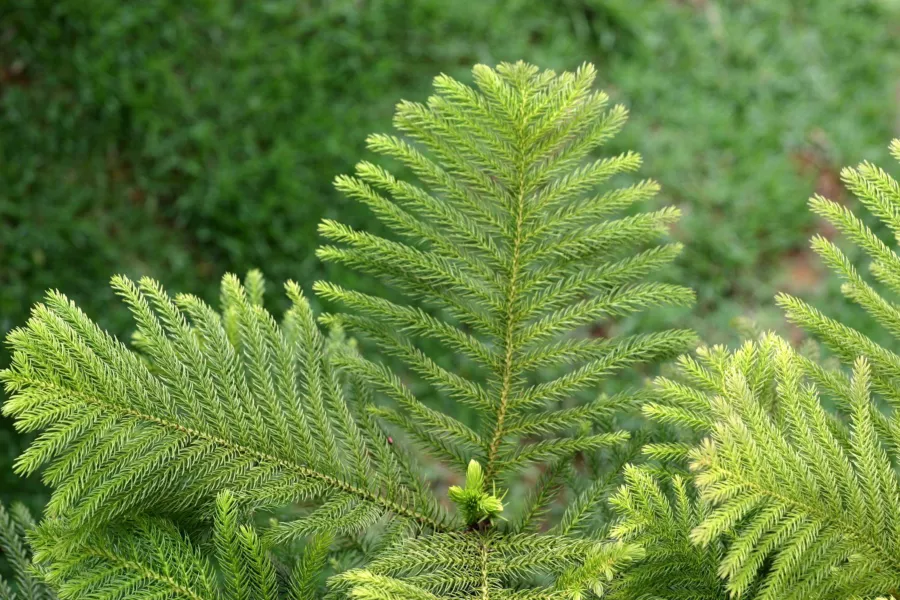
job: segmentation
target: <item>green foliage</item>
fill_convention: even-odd
[[[621,126],[626,113],[592,90],[593,66],[560,75],[519,63],[474,69],[480,93],[442,75],[436,82],[443,95],[423,106],[401,102],[396,121],[412,138],[373,136],[371,144],[400,159],[432,186],[429,191],[398,181],[381,168],[363,162],[356,179],[339,178],[338,186],[367,201],[386,225],[409,237],[409,245],[326,221],[321,227],[345,246],[325,246],[319,254],[385,277],[425,301],[427,309],[403,305],[320,281],[317,290],[358,310],[356,314],[325,314],[332,333],[326,340],[302,291],[293,281],[284,285],[290,306],[279,322],[264,308],[265,282],[258,271],[222,279],[219,311],[189,293],[171,296],[152,278],[113,277],[112,287],[131,311],[136,326],[131,349],[106,332],[58,290],[34,307],[26,325],[9,333],[12,362],[0,375],[9,396],[2,411],[36,439],[15,461],[19,474],[40,473],[52,492],[42,524],[31,534],[36,572],[63,598],[161,598],[267,600],[349,594],[354,597],[578,598],[603,595],[619,570],[645,554],[635,544],[600,540],[577,525],[590,508],[582,503],[547,534],[546,506],[564,491],[554,475],[543,479],[507,526],[498,485],[533,464],[554,469],[627,439],[619,430],[591,433],[591,423],[641,396],[627,392],[579,407],[563,408],[560,402],[615,370],[682,350],[694,339],[688,330],[598,340],[580,335],[579,328],[600,318],[633,313],[648,306],[690,302],[693,293],[679,286],[639,281],[674,257],[680,247],[653,244],[678,213],[668,209],[613,219],[609,215],[655,193],[652,181],[598,193],[594,186],[640,162],[633,153],[585,163],[588,154]],[[483,434],[424,404],[387,365],[368,360],[342,332],[344,325],[371,336],[438,389],[474,406],[485,418]],[[477,441],[467,472],[465,486],[447,490],[458,510],[446,513],[406,452],[381,428],[396,423],[451,467],[458,467],[460,440]],[[430,360],[407,336],[432,337],[479,366],[469,380]],[[376,195],[378,186],[387,186],[397,204]],[[383,407],[376,392],[386,393],[397,405]],[[539,369],[551,368],[555,378],[540,382]],[[18,572],[28,566],[18,552],[13,562]],[[421,142],[436,159],[416,149]]]
[[[865,357],[871,365],[874,389],[889,403],[895,403],[898,396],[892,384],[900,370],[900,358],[888,348],[869,339],[865,334],[823,314],[807,303],[791,295],[779,295],[778,300],[790,320],[816,336],[845,363],[851,363],[859,357]],[[870,261],[869,269],[876,282],[895,295],[900,289],[900,256],[880,239],[866,224],[844,205],[818,195],[809,200],[812,210],[825,219],[839,232],[864,252]],[[822,235],[813,238],[812,247],[828,267],[837,274],[842,282],[841,291],[847,299],[863,308],[872,322],[876,323],[894,338],[900,333],[900,309],[868,282],[836,244]],[[887,172],[865,161],[855,169],[845,168],[840,175],[848,188],[897,241],[900,230],[900,185]],[[891,154],[900,161],[900,139],[891,144]]]
[[[331,241],[317,255],[395,288],[381,295],[327,280],[314,284],[321,299],[343,307],[318,318],[332,333],[324,337],[309,301],[293,281],[285,286],[289,307],[279,322],[264,308],[265,282],[258,271],[222,279],[219,311],[189,293],[171,297],[152,278],[112,280],[137,324],[130,349],[107,333],[58,290],[48,293],[25,326],[8,334],[13,363],[0,376],[10,396],[2,411],[36,439],[15,462],[20,474],[40,473],[53,492],[38,526],[22,506],[0,511],[0,544],[13,578],[0,582],[1,598],[163,598],[257,600],[332,598],[395,599],[723,600],[900,599],[900,430],[897,419],[900,358],[884,343],[788,294],[777,296],[789,319],[814,335],[844,364],[835,365],[768,332],[732,351],[717,345],[680,358],[675,375],[657,378],[652,390],[624,391],[579,404],[577,394],[636,364],[682,352],[694,339],[687,329],[635,335],[623,328],[601,338],[583,335],[597,320],[631,317],[646,308],[690,303],[691,290],[648,277],[677,258],[680,245],[656,245],[679,211],[634,212],[658,190],[650,180],[596,189],[639,165],[636,153],[590,158],[624,124],[625,110],[593,90],[594,67],[558,74],[521,63],[474,68],[474,89],[442,74],[426,104],[400,102],[394,124],[405,137],[373,134],[367,144],[419,178],[413,184],[368,161],[336,180],[336,188],[372,211],[383,230],[362,231],[326,218],[319,230]],[[890,335],[900,335],[900,307],[859,272],[852,258],[824,233],[813,238],[813,249],[843,281],[842,292]],[[815,195],[810,206],[871,259],[871,276],[891,294],[900,293],[900,256],[845,205]],[[900,243],[900,183],[868,162],[841,172],[847,187]],[[446,505],[424,480],[413,447],[466,481],[446,490]],[[637,405],[654,425],[631,440],[616,415]],[[426,403],[425,387],[446,406],[466,407],[476,424]],[[347,330],[376,345],[381,356],[344,335]],[[621,466],[643,445],[644,464]],[[513,483],[525,492],[521,501],[506,502]],[[900,140],[890,150],[900,161]]]
[[[895,533],[900,515],[900,485],[896,473],[895,428],[875,404],[869,387],[872,380],[867,360],[859,358],[850,373],[827,371],[797,353],[783,340],[768,333],[756,344],[749,343],[733,354],[717,350],[701,353],[701,362],[684,361],[683,376],[692,386],[661,380],[665,403],[648,405],[645,412],[654,418],[701,430],[710,435],[687,454],[702,501],[710,506],[700,522],[690,530],[690,540],[702,546],[726,544],[716,570],[727,583],[728,593],[760,599],[872,597],[894,593],[900,580]],[[822,405],[821,392],[839,407],[839,419]]]
[[[693,2],[606,0],[487,0],[473,4],[430,0],[271,0],[265,3],[145,1],[138,5],[110,0],[20,0],[3,8],[0,44],[0,259],[0,331],[6,333],[49,286],[63,290],[116,335],[126,335],[131,322],[104,285],[110,274],[148,275],[210,301],[222,272],[263,266],[272,279],[309,281],[322,274],[313,258],[315,225],[324,214],[359,227],[367,216],[330,187],[333,174],[348,171],[366,133],[387,128],[394,98],[418,97],[435,71],[462,77],[471,63],[518,59],[566,70],[585,58],[599,61],[603,85],[637,115],[615,144],[643,153],[663,187],[662,201],[685,209],[674,236],[689,245],[667,277],[698,290],[700,302],[688,324],[713,342],[732,338],[729,321],[748,312],[768,327],[781,326],[768,301],[776,288],[798,290],[847,324],[865,327],[824,278],[792,276],[807,263],[802,249],[813,221],[797,200],[830,183],[835,167],[859,156],[880,157],[879,146],[894,133],[898,36],[886,25],[896,19],[896,3],[890,0],[833,0],[825,6],[782,0]],[[18,496],[39,507],[35,490],[3,469],[24,446],[5,420],[0,428],[0,497]],[[619,324],[628,331],[684,322],[682,313],[657,312]],[[327,273],[334,282],[358,285],[343,271]],[[79,269],[70,268],[73,251],[79,258]]]
[[[63,597],[79,598],[83,592],[109,599],[164,594],[196,599],[219,597],[216,570],[206,560],[211,551],[202,543],[211,520],[218,569],[224,571],[227,598],[276,598],[280,588],[268,548],[313,536],[292,584],[297,594],[314,595],[320,584],[316,575],[325,568],[322,558],[336,536],[353,537],[386,516],[424,528],[443,530],[455,523],[436,504],[403,457],[388,450],[383,432],[359,410],[334,367],[305,296],[293,282],[285,286],[292,305],[278,324],[261,305],[263,280],[253,271],[243,285],[231,275],[223,280],[221,313],[188,294],[170,298],[154,281],[116,277],[113,284],[132,310],[138,326],[134,341],[139,355],[102,331],[63,295],[53,292],[35,309],[27,327],[12,331],[13,365],[1,375],[11,396],[3,408],[23,431],[42,431],[15,464],[25,474],[39,469],[53,492],[35,546],[46,576]],[[299,516],[275,521],[261,533],[239,521],[245,514],[294,504],[304,508]]]
[[[359,289],[362,283],[344,270],[322,269],[313,258],[316,225],[324,215],[367,228],[368,212],[345,200],[329,184],[335,174],[349,171],[367,132],[387,130],[394,99],[419,97],[436,71],[464,78],[469,65],[519,59],[567,70],[586,58],[598,62],[602,85],[636,115],[611,148],[640,150],[663,187],[660,203],[678,205],[686,214],[672,234],[687,247],[665,277],[698,291],[700,302],[691,317],[660,310],[620,321],[616,327],[626,332],[689,325],[711,341],[731,339],[730,319],[747,313],[768,327],[782,326],[768,300],[777,288],[801,292],[841,321],[876,336],[807,260],[804,242],[815,222],[797,199],[832,186],[837,166],[861,156],[880,158],[880,144],[895,133],[896,75],[898,67],[897,3],[892,0],[832,0],[823,4],[794,0],[714,1],[631,0],[484,0],[476,3],[439,0],[270,0],[263,2],[180,2],[173,0],[20,0],[4,3],[0,18],[0,333],[20,324],[48,287],[59,288],[119,337],[127,335],[131,322],[105,284],[111,272],[153,278],[212,301],[221,274],[262,266],[273,281],[327,279]],[[41,493],[6,469],[25,444],[5,419],[0,427],[0,497],[41,506]]]
[[[52,522],[44,524],[35,539],[36,559],[49,565],[44,576],[58,591],[60,598],[76,598],[91,597],[106,600],[132,598],[169,597],[196,600],[217,598],[216,575],[209,561],[177,529],[168,522],[145,518],[134,520],[124,520],[115,526],[95,531],[89,539],[75,546],[59,542],[61,530],[54,527]],[[252,595],[247,598],[267,598],[263,596]]]
[[[276,600],[279,596],[275,566],[255,531],[240,522],[234,495],[224,491],[217,497],[213,527],[214,551],[189,539],[170,522],[152,517],[127,518],[93,533],[89,540],[72,545],[65,542],[67,526],[53,520],[44,522],[34,535],[35,560],[48,566],[42,575],[64,599],[95,598],[99,600],[119,600],[143,598],[177,598],[189,600]],[[206,555],[215,556],[214,563]]]
[[[435,72],[464,74],[472,63],[530,56],[539,62],[571,67],[572,56],[591,56],[589,39],[573,33],[570,16],[558,6],[493,0],[472,6],[440,0],[269,0],[265,2],[148,0],[133,4],[116,0],[20,0],[0,8],[0,284],[0,335],[26,319],[28,309],[50,287],[64,292],[119,337],[127,336],[132,323],[106,284],[111,273],[152,277],[211,302],[224,271],[243,273],[260,265],[274,281],[312,281],[326,273],[348,283],[354,279],[322,268],[315,259],[316,225],[323,216],[339,216],[354,225],[366,224],[366,214],[343,201],[331,185],[332,176],[351,168],[367,133],[387,127],[396,98],[420,95]],[[39,486],[13,476],[9,467],[30,438],[16,437],[8,420],[0,420],[0,499],[21,498],[37,509],[43,502]],[[9,361],[3,349],[0,368]]]

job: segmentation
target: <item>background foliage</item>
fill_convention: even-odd
[[[691,314],[654,312],[655,326],[694,326],[708,342],[731,341],[731,319],[744,314],[767,326],[781,326],[772,298],[776,289],[799,293],[848,326],[858,325],[858,314],[839,297],[836,281],[827,286],[806,242],[814,230],[830,235],[807,210],[805,200],[814,190],[841,201],[837,167],[864,159],[883,162],[887,140],[897,133],[898,65],[900,6],[895,0],[760,0],[755,2],[700,0],[483,0],[474,4],[441,0],[208,0],[191,3],[162,0],[140,2],[19,0],[0,7],[0,334],[24,321],[26,309],[50,287],[60,288],[112,331],[128,334],[125,310],[105,285],[113,273],[154,276],[170,287],[214,301],[221,273],[261,267],[273,283],[290,277],[307,284],[323,276],[354,286],[347,271],[326,271],[314,258],[315,226],[324,215],[358,227],[370,227],[365,212],[340,197],[330,182],[362,156],[366,133],[387,130],[396,98],[424,99],[432,76],[442,71],[467,81],[470,64],[523,59],[546,68],[571,69],[587,59],[599,65],[600,86],[631,108],[632,119],[609,152],[629,148],[645,155],[643,174],[661,181],[660,204],[678,204],[686,214],[673,234],[687,249],[667,278],[698,290],[699,304]],[[7,462],[21,450],[7,423],[0,427],[0,500],[40,498],[40,489],[8,477]]]

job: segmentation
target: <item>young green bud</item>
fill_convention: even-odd
[[[484,474],[481,466],[476,460],[471,460],[467,468],[466,483],[464,488],[459,486],[451,486],[448,491],[448,496],[458,507],[466,522],[470,527],[497,517],[503,510],[503,505],[501,499],[484,491]]]

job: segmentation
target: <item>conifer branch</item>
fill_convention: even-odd
[[[386,511],[441,530],[447,525],[430,498],[403,488],[386,472],[372,476],[369,452],[334,374],[308,305],[296,286],[287,286],[294,303],[282,330],[236,281],[225,278],[223,319],[195,298],[180,297],[176,305],[154,281],[142,280],[138,286],[121,277],[116,283],[135,312],[147,363],[98,328],[61,294],[49,294],[46,305],[38,305],[28,326],[10,335],[16,359],[1,376],[12,395],[3,412],[16,418],[23,429],[47,428],[16,463],[19,472],[30,473],[50,462],[45,478],[58,487],[48,506],[49,515],[67,518],[73,527],[88,530],[135,510],[176,511],[191,509],[203,512],[218,492],[227,487],[246,500],[259,491],[267,497],[270,484],[287,490],[281,502],[316,497],[323,489],[347,494]],[[234,346],[224,327],[229,320],[238,346]],[[193,326],[183,317],[182,309],[195,320]],[[155,315],[148,298],[162,315]]]
[[[378,299],[326,282],[316,283],[315,292],[349,312],[323,315],[322,322],[337,324],[376,342],[384,352],[400,359],[431,388],[473,408],[480,418],[478,431],[470,431],[451,416],[438,417],[394,377],[367,360],[344,361],[343,366],[395,402],[404,415],[381,412],[436,456],[451,457],[459,470],[473,457],[483,461],[488,482],[499,481],[534,461],[556,460],[578,450],[599,447],[603,438],[563,441],[563,417],[548,408],[627,365],[674,355],[693,343],[692,332],[678,331],[600,341],[573,338],[579,327],[604,319],[629,315],[654,306],[691,303],[694,294],[683,287],[640,281],[675,258],[681,247],[653,245],[679,213],[673,208],[611,220],[608,216],[654,194],[659,187],[652,181],[600,193],[595,189],[618,174],[635,170],[641,161],[635,152],[590,161],[586,158],[623,126],[628,112],[621,106],[609,108],[606,94],[591,91],[595,73],[589,64],[572,73],[556,74],[521,63],[474,68],[475,89],[441,75],[435,81],[435,94],[424,104],[405,102],[398,105],[394,124],[408,139],[384,135],[370,137],[370,149],[398,160],[422,180],[421,186],[404,183],[368,161],[359,164],[355,175],[336,179],[338,189],[368,206],[388,229],[411,244],[353,231],[335,222],[325,221],[319,231],[333,243],[319,249],[318,256],[379,277],[426,306],[425,310]],[[425,337],[463,355],[478,367],[466,378],[428,358],[417,342]],[[567,368],[554,382],[538,383],[538,371]],[[527,433],[541,433],[532,450],[516,448]],[[428,440],[425,433],[441,421],[447,439]]]

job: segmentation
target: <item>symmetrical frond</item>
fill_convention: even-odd
[[[797,354],[785,341],[768,334],[757,344],[748,344],[736,353],[705,352],[703,363],[685,360],[685,379],[698,387],[660,380],[667,403],[647,406],[647,415],[709,432],[709,436],[688,453],[702,500],[712,507],[691,533],[691,540],[702,545],[728,543],[718,569],[732,595],[744,595],[757,586],[756,599],[779,599],[871,597],[894,593],[900,586],[900,483],[896,472],[897,450],[890,432],[897,426],[881,412],[871,396],[872,378],[868,361],[862,357],[854,363],[852,376],[824,370]],[[824,408],[820,392],[842,409],[840,420]]]
[[[1,376],[11,397],[2,408],[23,431],[42,431],[17,462],[19,472],[32,473],[44,466],[43,477],[54,489],[46,514],[63,519],[72,529],[87,531],[137,512],[198,515],[208,510],[221,490],[232,490],[245,511],[303,501],[322,503],[330,527],[343,519],[346,532],[388,513],[441,529],[446,522],[431,498],[413,484],[385,446],[384,437],[364,434],[369,425],[353,413],[308,303],[295,283],[286,285],[292,305],[280,325],[260,306],[261,278],[254,273],[245,287],[232,275],[222,281],[222,315],[191,295],[170,298],[154,280],[142,279],[138,284],[119,276],[112,283],[134,313],[140,354],[133,352],[99,328],[64,296],[54,291],[36,307],[26,327],[10,333],[13,363]],[[301,525],[282,524],[275,535],[280,539],[317,531],[313,519]]]
[[[440,534],[408,540],[384,553],[364,569],[347,571],[332,580],[337,589],[347,589],[352,597],[362,599],[401,600],[434,600],[440,598],[460,598],[542,600],[579,598],[588,593],[600,595],[618,570],[642,556],[641,548],[633,545],[620,543],[603,543],[560,536],[527,534],[503,535],[494,531]]]
[[[384,408],[379,415],[405,430],[432,453],[462,469],[473,458],[484,465],[488,482],[517,473],[534,462],[551,462],[620,442],[619,432],[559,437],[591,413],[560,411],[559,402],[626,366],[679,352],[693,339],[686,330],[608,339],[573,336],[583,326],[659,305],[688,304],[694,296],[686,287],[641,281],[649,274],[668,264],[680,250],[677,244],[658,246],[653,243],[679,215],[673,208],[616,218],[612,215],[656,194],[657,186],[652,180],[599,192],[596,188],[618,173],[633,172],[641,163],[634,152],[587,162],[586,158],[624,125],[627,111],[621,106],[608,107],[608,96],[591,90],[595,74],[590,64],[561,75],[519,63],[473,69],[477,90],[443,75],[435,79],[435,94],[424,104],[403,101],[397,108],[394,125],[406,138],[375,134],[368,139],[369,149],[400,162],[421,180],[410,184],[371,162],[360,162],[354,175],[338,177],[337,188],[366,206],[398,239],[384,238],[326,220],[319,231],[334,244],[320,248],[319,257],[378,277],[418,304],[407,305],[320,281],[315,289],[322,298],[341,304],[348,312],[325,315],[322,320],[368,337],[433,388],[472,408],[481,418],[476,430],[421,403],[401,377],[382,364],[348,354],[341,364],[396,403],[397,413]],[[455,367],[438,362],[420,348],[423,340],[441,344],[460,357]],[[553,380],[540,381],[539,371],[568,369]]]
[[[333,539],[333,534],[327,531],[313,536],[305,547],[292,572],[291,585],[291,592],[293,600],[317,600],[320,596],[320,589],[324,583],[323,574],[328,556],[329,548]]]

